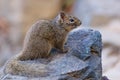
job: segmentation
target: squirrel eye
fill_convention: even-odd
[[[68,21],[73,22],[74,22],[74,19],[71,19]]]

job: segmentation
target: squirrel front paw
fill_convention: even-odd
[[[58,52],[63,53],[67,53],[70,49],[68,47],[64,47],[64,49],[59,49]]]

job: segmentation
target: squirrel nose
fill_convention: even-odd
[[[77,25],[78,26],[80,26],[82,23],[79,19]]]
[[[81,25],[82,24],[81,20],[79,24]]]

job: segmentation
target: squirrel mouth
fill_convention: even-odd
[[[73,28],[77,28],[77,25],[73,26],[71,27]]]
[[[73,28],[77,28],[77,26],[73,26]]]

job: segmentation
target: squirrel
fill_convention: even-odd
[[[25,38],[24,42],[23,49],[20,53],[15,56],[6,63],[4,71],[5,73],[18,74],[31,74],[36,71],[36,72],[40,73],[39,69],[34,69],[36,68],[35,65],[33,65],[24,61],[28,60],[33,60],[43,58],[48,58],[50,56],[50,52],[52,48],[55,48],[59,50],[64,53],[67,52],[67,49],[64,49],[64,45],[67,39],[68,33],[76,27],[81,25],[81,21],[77,18],[75,16],[69,15],[62,11],[53,19],[51,20],[40,20],[38,21],[34,24],[32,26],[28,31]],[[40,65],[37,65],[38,68]],[[22,62],[23,60],[24,62],[24,63]]]
[[[18,58],[20,59],[18,60],[28,60],[33,59],[44,58],[48,57],[52,48],[54,48],[58,49],[62,52],[66,52],[66,50],[64,48],[64,44],[66,40],[68,34],[71,30],[75,28],[81,24],[81,22],[78,18],[68,15],[63,12],[60,12],[58,16],[55,19],[51,20],[40,20],[35,23],[30,29],[27,33],[27,34],[24,41],[24,46],[22,51]]]

